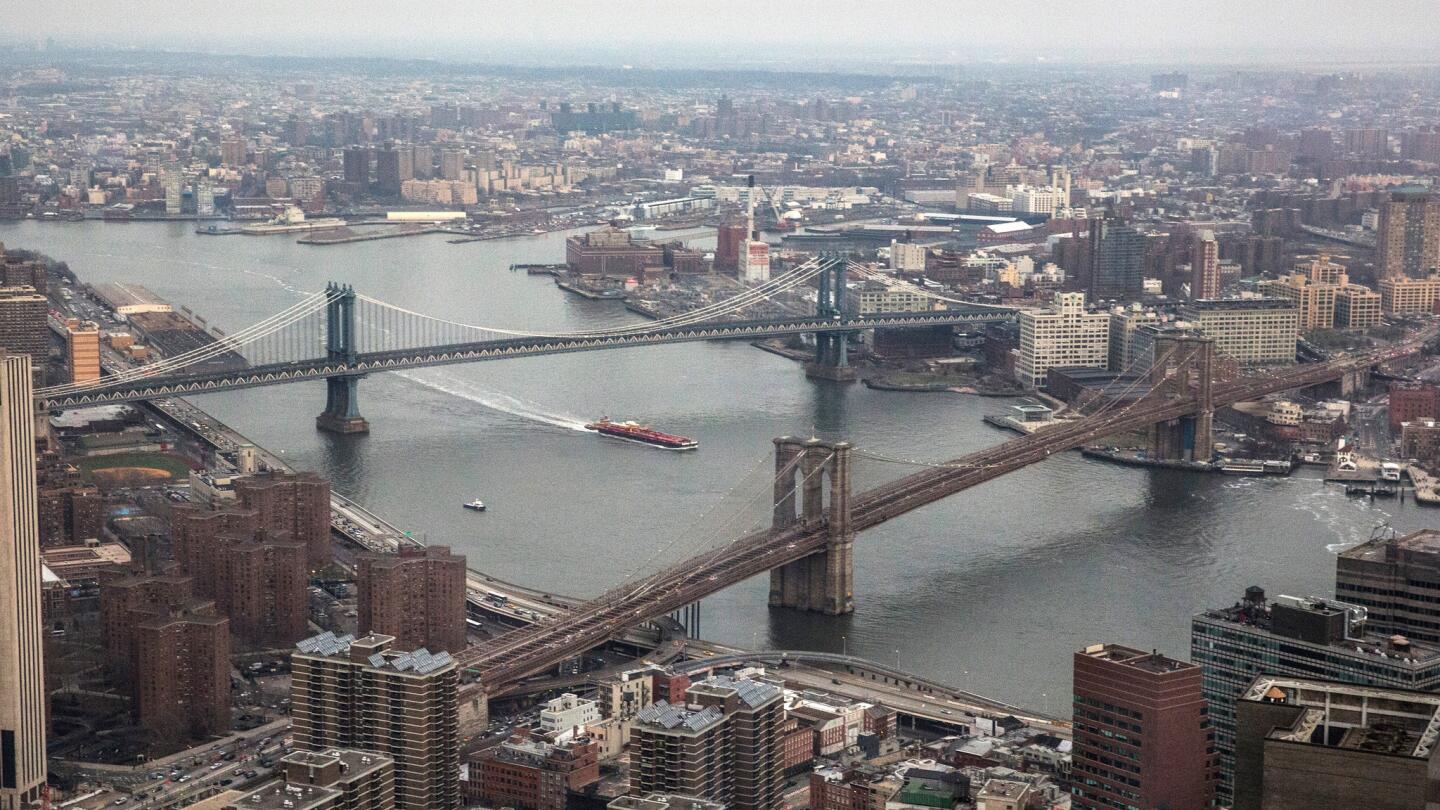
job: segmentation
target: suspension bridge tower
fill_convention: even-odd
[[[806,374],[808,378],[847,382],[857,380],[857,370],[849,364],[848,345],[851,332],[825,332],[815,334],[816,355],[814,360],[806,364]],[[843,257],[830,257],[826,268],[819,274],[819,290],[817,298],[817,317],[824,319],[841,319],[845,316],[846,280],[846,262]]]
[[[851,521],[851,445],[844,442],[827,442],[784,437],[775,439],[776,476],[774,490],[773,531],[780,532],[794,528],[823,529],[826,541],[820,551],[772,570],[768,605],[838,615],[853,613],[853,547],[855,536]]]
[[[326,349],[328,361],[353,368],[357,362],[358,348],[355,327],[355,293],[350,285],[339,285],[332,282],[327,285],[328,300],[326,308]],[[363,374],[350,374],[326,378],[327,400],[325,409],[316,419],[317,429],[340,434],[360,434],[369,432],[369,422],[360,415],[358,407],[358,383]]]
[[[1178,461],[1209,462],[1213,454],[1213,424],[1214,408],[1212,390],[1214,367],[1214,342],[1209,338],[1192,335],[1168,335],[1155,338],[1154,351],[1157,361],[1151,369],[1149,381],[1155,394],[1172,397],[1194,398],[1196,407],[1195,414],[1155,424],[1150,429],[1149,454],[1151,458]]]

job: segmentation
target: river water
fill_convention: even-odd
[[[337,488],[433,544],[449,543],[476,567],[504,578],[583,597],[738,534],[766,512],[772,436],[815,432],[893,457],[940,461],[1006,438],[980,420],[1004,402],[950,394],[911,394],[808,381],[794,363],[742,344],[685,344],[452,366],[371,377],[361,383],[361,410],[373,427],[368,437],[340,437],[315,431],[313,418],[323,407],[323,383],[304,383],[198,397],[197,403],[302,469],[318,470]],[[1093,642],[1117,642],[1186,657],[1191,614],[1236,600],[1246,585],[1260,584],[1272,593],[1333,594],[1334,553],[1387,521],[1401,531],[1435,525],[1440,513],[1391,502],[1372,506],[1304,474],[1286,479],[1241,479],[1115,467],[1066,453],[863,533],[856,543],[856,612],[837,618],[767,609],[765,577],[759,577],[703,601],[704,637],[755,647],[846,650],[1041,711],[1065,713],[1073,651]],[[563,262],[563,233],[453,246],[437,235],[316,248],[285,237],[199,236],[185,223],[0,223],[0,241],[64,259],[83,280],[137,282],[230,332],[273,313],[332,279],[409,310],[496,327],[579,330],[637,321],[616,303],[587,301],[558,290],[549,278],[508,272],[511,262]],[[602,439],[579,428],[599,415],[638,419],[700,440],[698,453],[669,453]],[[870,461],[857,464],[857,487],[913,472],[915,468]],[[478,496],[492,511],[475,515],[459,505]]]

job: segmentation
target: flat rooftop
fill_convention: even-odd
[[[611,801],[607,806],[613,810],[723,810],[725,806],[723,803],[687,796],[655,793],[644,797],[622,796]]]
[[[1374,562],[1387,562],[1387,547],[1392,546],[1399,551],[1411,554],[1432,555],[1440,556],[1440,530],[1430,529],[1424,529],[1399,537],[1376,537],[1340,553],[1339,557]]]
[[[74,545],[45,548],[41,550],[41,557],[44,563],[63,577],[67,571],[92,569],[98,566],[108,566],[127,567],[131,562],[131,555],[126,547],[118,543],[102,543],[95,545]]]
[[[114,310],[119,311],[123,308],[142,307],[169,310],[169,303],[152,291],[142,285],[116,282],[95,284],[92,288],[97,296]]]
[[[1281,599],[1290,608],[1327,616],[1346,610],[1343,603],[1335,600],[1303,599],[1281,596],[1275,601],[1258,603],[1240,602],[1230,606],[1201,612],[1196,618],[1222,622],[1243,630],[1257,631],[1296,643],[1315,643],[1286,636],[1274,630],[1271,609]],[[1395,665],[1413,667],[1430,666],[1440,659],[1440,648],[1428,644],[1407,639],[1407,649],[1401,653],[1392,647],[1393,636],[1362,632],[1358,635],[1337,639],[1325,645],[1337,654],[1352,657],[1363,655],[1385,660]]]
[[[1162,674],[1196,668],[1198,665],[1187,662],[1169,658],[1154,651],[1148,652],[1113,644],[1096,644],[1085,648],[1080,654],[1093,659],[1102,660],[1151,673]]]
[[[342,793],[334,789],[309,785],[293,785],[282,782],[253,791],[234,801],[234,805],[249,810],[318,810],[329,806]]]
[[[305,767],[323,768],[336,761],[342,764],[346,780],[351,780],[374,771],[393,765],[393,759],[386,755],[371,751],[333,748],[322,752],[294,751],[282,758],[280,762]]]
[[[1269,732],[1268,739],[1426,760],[1440,739],[1440,695],[1295,677],[1260,676],[1254,680],[1241,696],[1240,700],[1293,706],[1304,709],[1290,726],[1275,728]]]
[[[1296,309],[1295,303],[1288,298],[1263,298],[1206,299],[1190,301],[1183,305],[1182,310],[1203,311],[1252,310],[1265,310]]]

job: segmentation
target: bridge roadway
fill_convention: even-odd
[[[647,579],[645,585],[628,584],[605,594],[570,614],[498,637],[489,644],[468,649],[458,656],[463,666],[478,672],[484,689],[501,689],[518,679],[544,671],[571,656],[595,646],[629,626],[672,611],[739,582],[819,551],[827,541],[825,525],[801,523],[780,531],[763,530],[741,537],[727,546],[673,565]],[[857,533],[935,501],[1102,437],[1193,414],[1196,405],[1190,397],[1143,398],[1133,404],[1079,419],[996,445],[858,494],[852,502],[851,524]],[[1362,355],[1212,385],[1214,407],[1338,379],[1345,374],[1416,352],[1428,336]],[[480,685],[470,685],[466,694],[472,699]]]
[[[759,339],[799,334],[845,332],[870,329],[977,324],[1013,319],[1014,311],[993,308],[971,307],[926,312],[878,314],[844,318],[814,316],[784,320],[757,320],[712,322],[623,335],[588,336],[520,337],[419,348],[359,352],[353,363],[326,357],[224,370],[136,379],[83,393],[47,394],[46,388],[36,391],[36,409],[58,409],[195,394],[422,367],[566,353],[714,340]]]

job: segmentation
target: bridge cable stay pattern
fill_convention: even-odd
[[[656,570],[649,567],[659,559],[670,556],[676,550],[684,551],[704,544],[731,524],[753,500],[747,500],[736,510],[732,510],[720,526],[701,531],[708,520],[723,504],[732,503],[731,496],[748,486],[756,471],[769,466],[770,454],[766,453],[750,466],[720,498],[705,508],[690,524],[685,530],[672,536],[668,542],[658,546],[645,560],[638,562],[627,571],[617,583],[602,593],[610,593],[656,575]],[[800,463],[797,457],[790,468]],[[773,486],[773,479],[766,484]]]
[[[648,583],[638,588],[618,588],[590,602],[580,610],[590,614],[599,615],[621,609],[621,615],[630,614],[629,606],[638,602],[643,605],[631,614],[637,621],[648,616],[642,601],[658,586],[663,590],[656,598],[676,592],[698,578],[704,578],[703,573],[716,563],[716,558],[726,551],[744,542],[762,544],[773,533],[765,531],[738,537],[722,548],[676,564],[647,578]],[[489,645],[466,656],[465,662],[468,667],[499,659],[535,643],[534,629],[513,631],[495,640],[498,644]],[[585,623],[585,616],[578,611],[563,619]],[[1176,349],[1172,348],[1159,361],[1169,363],[1171,354]],[[1100,415],[1115,405],[1111,401],[1095,415]],[[823,462],[811,474],[821,474],[824,469]],[[1125,406],[1122,413],[1134,407],[1139,401]],[[1023,443],[1034,438],[1025,437],[1014,441]],[[508,663],[498,664],[497,668],[514,666]]]
[[[657,616],[760,573],[812,553],[823,542],[824,528],[800,524],[783,530],[757,533],[732,543],[732,552],[706,566],[699,560],[670,567],[674,573],[659,580],[640,598],[590,603],[538,630],[506,634],[502,649],[479,648],[465,654],[465,661],[476,663],[488,688],[500,688],[598,643],[628,625]],[[1193,398],[1177,396],[1158,398],[1147,395],[1122,406],[1111,399],[1086,418],[972,453],[953,462],[960,468],[925,470],[856,495],[852,501],[851,527],[860,532],[954,493],[1047,458],[1052,452],[1074,448],[1095,437],[1190,415],[1196,406]],[[1387,362],[1416,351],[1427,337],[1419,336],[1416,340],[1356,357],[1257,379],[1227,382],[1212,387],[1212,401],[1219,405],[1321,382],[1368,365]],[[1170,364],[1180,349],[1172,345],[1153,365]],[[1182,355],[1179,365],[1189,362]]]
[[[212,343],[149,364],[119,371],[94,381],[62,384],[39,389],[35,392],[38,399],[73,395],[135,381],[156,377],[192,366],[256,344],[323,311],[338,293],[332,289],[308,295],[299,302],[284,310],[235,333],[226,335]]]
[[[322,359],[327,327],[318,318],[306,324],[306,320],[324,311],[343,291],[333,287],[307,297],[283,311],[201,347],[142,366],[117,370],[96,381],[49,386],[35,392],[38,399],[72,397],[138,382],[181,374],[188,369],[235,353],[251,368]],[[475,326],[425,315],[367,296],[354,296],[365,305],[356,312],[357,325],[365,327],[357,336],[357,350],[434,348],[441,345],[474,342],[475,331],[490,336],[548,336],[543,333]],[[575,333],[557,333],[553,336],[581,338],[653,333],[670,327],[694,324],[735,312],[794,288],[823,271],[827,264],[814,258],[786,274],[761,285],[747,289],[732,298],[662,320]],[[454,327],[446,334],[444,327]]]
[[[1105,397],[1101,408],[1093,413],[1086,413],[1082,407],[1075,411],[1084,417],[1101,417],[1111,408],[1126,400],[1140,382],[1148,379],[1148,375],[1162,362],[1169,363],[1171,349],[1138,372],[1133,369],[1141,358],[1135,356],[1117,375],[1122,378],[1128,374],[1133,374],[1129,384],[1117,395]],[[988,469],[998,467],[998,463],[977,464],[960,461],[931,461],[888,455],[856,447],[853,451],[855,455],[876,461],[935,469]],[[1130,402],[1122,413],[1127,412],[1153,392],[1148,391]],[[1193,356],[1198,349],[1193,349],[1179,362],[1184,363]]]
[[[825,263],[811,259],[788,273],[756,287],[749,288],[731,298],[663,319],[618,327],[571,332],[550,332],[511,329],[470,324],[436,317],[417,312],[364,295],[357,295],[358,300],[408,316],[463,330],[508,337],[571,338],[604,337],[652,333],[675,327],[703,323],[738,311],[796,287],[824,271]]]
[[[767,529],[741,534],[719,548],[710,550],[667,567],[636,581],[627,582],[600,595],[584,605],[587,611],[619,610],[627,616],[630,604],[649,595],[665,579],[679,578],[679,584],[672,582],[665,586],[668,593],[683,586],[686,579],[695,576],[705,562],[726,553],[742,542],[761,540],[771,534]],[[534,627],[514,630],[494,639],[483,647],[466,649],[458,658],[465,667],[475,667],[489,661],[503,660],[510,653],[534,643]],[[797,457],[770,481],[770,486],[749,503],[773,496],[773,484],[794,470],[801,460]],[[799,482],[800,487],[813,476],[825,474],[823,462]],[[572,619],[577,614],[573,613],[565,619]],[[830,455],[823,461],[828,463]]]
[[[669,569],[653,574],[627,594],[627,598],[641,598],[668,572],[680,571],[706,565],[713,562],[719,557],[728,552],[738,543],[750,536],[754,531],[735,535],[730,541],[716,548],[703,552],[674,565]],[[758,493],[747,505],[767,501],[773,497],[774,491],[773,484],[800,465],[802,459],[798,456],[779,471],[770,482],[770,489]],[[814,476],[823,475],[825,466],[834,458],[832,452],[824,457],[810,474],[802,476],[798,485],[800,488]],[[756,531],[764,530],[758,527]]]

